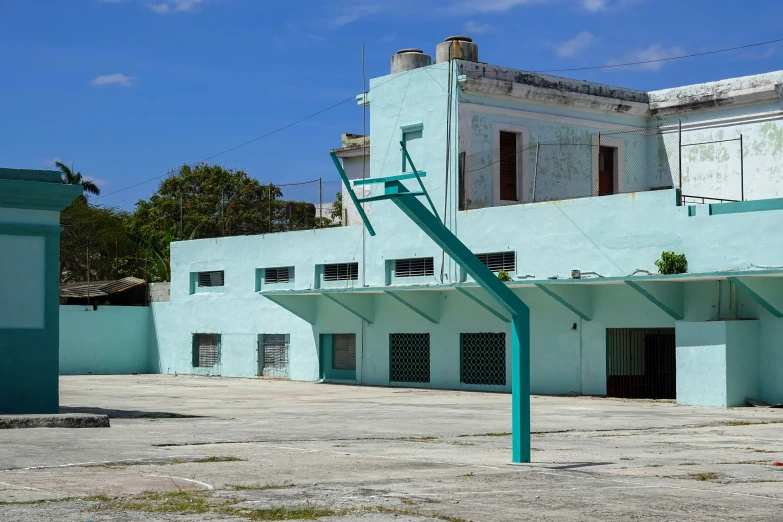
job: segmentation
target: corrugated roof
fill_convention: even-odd
[[[68,283],[61,286],[60,293],[60,297],[72,298],[91,297],[104,297],[112,294],[117,293],[142,285],[147,284],[145,280],[133,277],[128,277],[113,281],[93,281],[89,283],[84,282],[76,283]]]

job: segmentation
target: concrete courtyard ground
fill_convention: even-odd
[[[511,465],[510,395],[499,394],[180,376],[137,376],[78,376],[61,378],[61,411],[106,413],[111,416],[111,428],[0,430],[0,520],[119,521],[273,520],[320,517],[327,522],[424,521],[609,520],[783,520],[783,467],[773,465],[783,459],[783,410],[740,408],[726,410],[679,406],[669,402],[631,401],[584,397],[532,397],[533,464]]]

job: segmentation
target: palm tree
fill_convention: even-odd
[[[100,189],[95,183],[88,179],[85,179],[80,172],[73,173],[71,169],[61,162],[57,161],[55,164],[62,174],[62,184],[81,185],[85,192],[96,195],[100,195]]]

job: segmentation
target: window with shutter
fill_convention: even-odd
[[[274,268],[265,268],[264,283],[267,284],[276,284],[293,282],[294,278],[294,267],[274,267]]]
[[[434,275],[434,270],[433,257],[427,258],[417,258],[401,259],[395,260],[395,277],[411,277],[430,276]]]
[[[192,367],[212,367],[219,363],[220,355],[220,334],[208,334],[201,333],[197,334],[193,334],[192,341]]]
[[[477,254],[476,255],[482,263],[486,265],[491,271],[496,272],[503,270],[510,272],[516,271],[515,256],[515,251],[509,251],[507,252],[501,252]]]
[[[338,370],[356,370],[356,334],[333,334],[333,355],[332,368]]]
[[[517,178],[517,134],[512,132],[505,132],[501,131],[499,134],[499,177],[500,199],[506,201],[518,201]]]
[[[289,343],[287,334],[264,334],[262,337],[262,351],[261,358],[262,362],[261,375],[266,377],[289,378]]]
[[[205,272],[198,272],[198,287],[220,287],[224,286],[224,271],[209,271]]]
[[[330,264],[324,265],[323,277],[324,281],[337,281],[358,280],[358,263],[342,263],[338,264]]]

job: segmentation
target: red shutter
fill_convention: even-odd
[[[517,134],[510,132],[500,132],[500,152],[499,170],[500,172],[499,180],[500,186],[500,199],[506,201],[518,201],[517,190]]]

